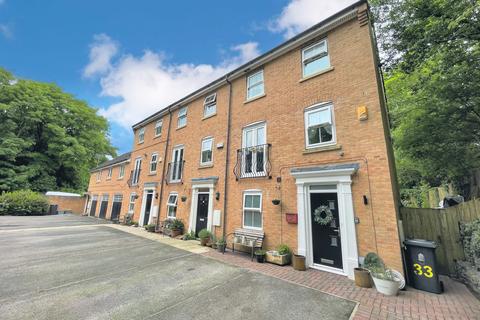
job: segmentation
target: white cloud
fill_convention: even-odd
[[[96,75],[104,74],[112,69],[111,62],[113,57],[117,54],[118,50],[118,44],[114,41],[106,34],[98,34],[94,36],[94,41],[90,46],[89,63],[84,69],[83,73],[84,77],[92,77]]]
[[[13,38],[13,32],[12,28],[7,25],[3,24],[0,24],[0,34],[2,34],[5,38],[9,39]],[[1,1],[3,0],[0,0]]]
[[[163,54],[146,50],[143,55],[138,57],[128,54],[114,59],[118,46],[109,46],[112,40],[104,34],[98,42],[98,36],[96,36],[90,48],[90,62],[85,70],[85,74],[89,75],[100,74],[101,96],[120,98],[120,102],[111,105],[104,109],[100,109],[100,113],[112,121],[117,123],[126,128],[139,121],[208,83],[222,76],[236,67],[259,55],[258,44],[253,42],[244,43],[232,47],[230,56],[222,60],[218,65],[185,63],[181,64],[170,63]],[[104,44],[111,49],[106,50]]]
[[[270,31],[283,33],[285,38],[290,38],[304,30],[325,19],[356,1],[357,0],[337,0],[333,1],[329,0],[292,0],[287,6],[283,8],[282,12],[270,25]]]

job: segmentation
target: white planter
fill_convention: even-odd
[[[391,281],[378,278],[372,276],[377,291],[385,295],[390,296],[394,296],[398,294],[400,283],[399,281]]]

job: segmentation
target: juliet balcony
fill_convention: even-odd
[[[266,177],[271,178],[271,171],[270,154],[271,144],[263,144],[261,145],[253,146],[240,149],[237,150],[237,160],[234,168],[234,172],[237,182],[239,179],[250,178],[257,178]]]

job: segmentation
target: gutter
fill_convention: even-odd
[[[229,87],[229,94],[227,112],[227,121],[226,144],[226,158],[225,163],[224,186],[224,195],[223,199],[224,204],[223,209],[223,221],[222,236],[225,240],[226,235],[227,219],[226,208],[227,210],[227,200],[228,198],[227,196],[229,172],[230,140],[231,115],[232,97],[232,84],[227,75],[225,78],[226,83],[228,83]]]
[[[171,108],[168,108],[169,117],[169,121],[167,134],[164,152],[164,155],[162,169],[162,177],[160,185],[159,195],[158,208],[155,231],[156,230],[158,231],[159,226],[161,209],[163,197],[163,193],[165,176],[165,172],[167,160],[168,148],[169,148],[170,136],[171,129],[172,115]]]

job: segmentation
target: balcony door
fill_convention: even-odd
[[[182,175],[183,164],[184,148],[183,146],[178,146],[180,147],[175,147],[173,151],[171,169],[171,176],[170,178],[171,182],[176,182],[181,181]]]
[[[251,177],[264,176],[266,171],[266,142],[266,126],[264,122],[259,124],[252,125],[243,129],[243,137],[242,146],[243,150],[242,155],[242,177]]]

